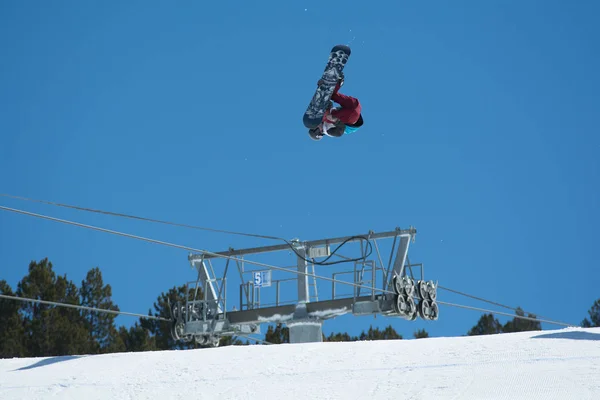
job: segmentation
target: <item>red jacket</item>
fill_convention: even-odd
[[[338,93],[335,90],[332,95],[331,99],[337,103],[342,107],[331,111],[331,115],[337,118],[345,124],[347,125],[351,125],[355,124],[358,120],[361,114],[361,105],[358,99],[345,95]]]

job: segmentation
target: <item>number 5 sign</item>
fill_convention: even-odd
[[[254,286],[257,287],[267,287],[271,286],[271,272],[272,271],[269,270],[265,271],[258,271],[253,273],[254,275]]]

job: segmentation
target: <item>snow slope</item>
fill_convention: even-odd
[[[486,336],[367,342],[240,346],[188,351],[173,351],[69,357],[0,360],[0,400],[30,399],[330,399],[439,399],[470,400],[495,399],[578,399],[600,399],[600,328],[586,329],[571,329]]]

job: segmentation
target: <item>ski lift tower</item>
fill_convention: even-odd
[[[174,338],[186,341],[194,340],[199,344],[217,346],[220,336],[260,334],[260,323],[282,323],[288,325],[291,343],[322,342],[322,324],[324,320],[350,313],[358,316],[379,314],[413,321],[419,316],[426,320],[437,320],[439,312],[437,304],[437,283],[425,280],[423,264],[410,264],[408,257],[409,244],[415,240],[416,228],[405,229],[397,228],[393,231],[307,241],[293,240],[285,244],[243,249],[232,249],[216,253],[189,254],[188,261],[198,273],[196,282],[189,282],[186,301],[177,303],[172,307],[173,317],[172,333]],[[291,250],[295,260],[295,266],[280,267],[248,260],[248,256]],[[227,283],[232,264],[236,265],[241,283],[233,292],[239,297],[239,308],[228,308]],[[392,241],[387,258],[378,242],[386,240]],[[338,253],[347,246],[359,256],[352,257]],[[322,297],[323,284],[331,286],[331,292]],[[296,291],[294,299],[283,299],[281,295]],[[316,273],[317,268],[328,274]],[[334,258],[336,262],[323,262]],[[226,264],[220,268],[214,264]],[[263,302],[262,297],[271,299]],[[271,291],[263,294],[263,290]]]

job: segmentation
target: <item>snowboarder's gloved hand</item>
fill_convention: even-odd
[[[322,120],[325,123],[332,123],[334,124],[338,122],[340,120],[331,114],[332,109],[328,109],[324,114]]]

